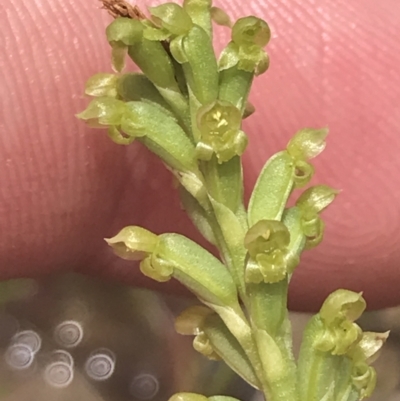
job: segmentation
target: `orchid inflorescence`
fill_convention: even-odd
[[[183,6],[170,2],[149,9],[149,18],[139,10],[118,16],[117,0],[113,2],[114,21],[105,30],[111,48],[113,73],[98,73],[87,81],[85,92],[94,98],[86,109],[77,116],[92,126],[105,129],[116,144],[127,145],[137,140],[160,158],[178,181],[182,205],[201,234],[219,250],[220,260],[195,242],[177,233],[156,234],[138,226],[127,226],[107,242],[121,258],[139,261],[142,273],[160,283],[175,278],[190,290],[202,303],[186,310],[175,320],[178,333],[194,336],[194,348],[211,359],[222,359],[241,377],[264,394],[269,401],[355,401],[370,396],[375,386],[376,374],[370,364],[389,334],[365,332],[354,322],[367,307],[361,294],[341,289],[332,293],[306,327],[298,361],[293,357],[291,331],[287,307],[288,285],[304,250],[317,246],[323,238],[324,226],[320,214],[334,199],[338,192],[326,185],[309,186],[289,208],[288,201],[294,189],[306,187],[315,171],[310,161],[324,150],[327,129],[303,129],[296,133],[285,149],[272,156],[261,171],[246,208],[243,201],[242,155],[248,143],[248,137],[242,128],[242,121],[255,111],[248,98],[253,79],[268,70],[269,58],[264,49],[271,37],[268,23],[254,16],[243,17],[233,23],[224,11],[211,5],[211,0],[184,0]],[[213,22],[231,30],[231,39],[217,60],[213,46]],[[204,395],[178,392],[170,401],[207,401]],[[141,72],[124,72],[127,56],[140,68]],[[233,401],[231,397],[213,396],[208,401]]]

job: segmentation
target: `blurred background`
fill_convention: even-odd
[[[232,395],[244,401],[261,399],[251,388],[220,362],[210,361],[194,351],[191,344],[193,338],[180,336],[174,332],[174,317],[195,301],[141,289],[137,289],[77,275],[60,275],[39,280],[16,280],[0,283],[0,401],[67,401],[71,400],[100,401],[167,401],[172,394],[182,391],[201,392],[208,396],[218,394]],[[400,401],[400,307],[366,314],[359,323],[366,330],[381,331],[392,330],[389,340],[375,366],[378,372],[378,387],[371,401]],[[292,314],[295,337],[295,349],[299,347],[302,331],[308,319],[307,314]]]

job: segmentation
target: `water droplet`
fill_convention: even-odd
[[[74,366],[74,361],[72,355],[68,352],[64,350],[54,350],[51,355],[51,360],[54,362],[62,362],[67,364],[72,367]]]
[[[131,383],[130,387],[130,391],[131,395],[138,399],[145,400],[149,400],[153,398],[157,394],[159,390],[159,382],[156,377],[150,374],[146,373],[142,373],[134,377]]]
[[[97,381],[101,381],[110,378],[114,371],[115,367],[115,357],[113,352],[106,349],[105,348],[104,352],[97,352],[93,353],[87,360],[85,364],[85,370],[88,376],[92,379]]]
[[[59,362],[53,362],[46,366],[44,373],[44,378],[47,383],[52,386],[58,388],[64,388],[68,386],[72,382],[74,374],[73,369],[71,365],[65,362],[57,361]]]
[[[17,344],[24,344],[28,346],[34,354],[40,350],[42,342],[41,338],[38,333],[32,330],[24,330],[26,331],[22,331],[15,334],[12,339],[12,343]]]
[[[5,360],[8,365],[13,369],[17,370],[21,370],[29,368],[32,364],[34,360],[34,353],[31,348],[27,344],[13,344],[8,347],[5,353]]]
[[[71,320],[67,320],[59,324],[55,329],[54,335],[56,340],[59,345],[69,348],[75,347],[82,341],[83,335],[83,329],[80,323]]]

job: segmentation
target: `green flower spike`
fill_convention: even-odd
[[[294,256],[290,257],[287,248],[290,242],[290,235],[288,230],[284,224],[279,221],[267,220],[261,220],[252,226],[248,231],[245,237],[244,244],[251,258],[248,263],[246,269],[246,281],[250,283],[259,283],[263,281],[267,283],[274,283],[283,280],[289,272],[290,274],[298,263],[298,257]]]
[[[217,157],[219,163],[227,162],[233,157],[237,155],[241,155],[244,151],[247,145],[248,140],[246,134],[240,130],[241,120],[241,114],[239,110],[231,104],[227,102],[218,101],[200,109],[198,113],[198,124],[201,134],[201,141],[197,144],[196,151],[198,158],[202,160],[210,160],[214,152]]]

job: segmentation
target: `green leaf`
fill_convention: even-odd
[[[242,297],[245,293],[244,276],[244,262],[246,253],[243,244],[245,232],[241,223],[238,218],[229,208],[210,197],[210,200],[223,237],[224,246],[226,246],[226,252],[223,252],[225,258],[235,282],[240,290]]]
[[[201,105],[209,104],[215,101],[218,95],[218,69],[213,47],[210,38],[201,26],[194,25],[192,29],[184,36],[182,46],[188,62],[183,64],[183,66],[187,82],[193,94]]]
[[[193,223],[202,235],[211,243],[215,245],[217,244],[213,230],[208,220],[207,215],[204,209],[196,199],[182,186],[180,186],[180,198],[183,207],[187,213]]]
[[[294,164],[292,159],[286,151],[281,151],[270,158],[265,165],[260,174],[254,188],[249,202],[248,213],[249,226],[252,226],[261,220],[280,220],[288,199],[293,188]]]
[[[315,339],[324,328],[324,325],[318,315],[311,318],[304,331],[298,362],[298,381],[300,400],[322,400],[331,390],[332,385],[335,388],[338,373],[340,372],[341,363],[343,357],[331,355],[330,353],[321,351],[314,346]],[[347,371],[342,369],[344,374],[345,386],[351,381]]]
[[[276,283],[266,283],[262,282],[258,284],[253,284],[251,283],[246,285],[250,301],[250,311],[253,321],[257,328],[266,330],[274,337],[280,334],[282,324],[287,316],[287,298],[288,280],[282,280]]]
[[[125,101],[139,101],[144,100],[152,102],[160,105],[166,109],[169,109],[169,106],[154,85],[144,74],[140,73],[126,73],[118,77],[117,86],[117,91],[119,96]]]
[[[225,362],[228,366],[252,386],[258,389],[260,386],[257,377],[249,360],[243,349],[237,340],[228,329],[222,320],[218,315],[214,314],[206,316],[202,327],[214,350]],[[214,399],[215,397],[210,397]]]
[[[226,206],[237,215],[240,211],[241,206],[243,203],[243,180],[242,167],[240,157],[236,156],[227,162],[220,164],[217,161],[215,157],[214,157],[208,162],[203,163],[202,170],[206,180],[207,189],[212,198]]]
[[[230,68],[221,70],[219,74],[220,85],[219,90],[219,100],[230,102],[242,112],[243,118],[245,118],[245,113],[248,97],[253,80],[254,75],[253,73],[240,70],[235,66]]]
[[[117,84],[118,76],[114,74],[106,73],[98,73],[89,78],[85,85],[85,94],[95,97],[113,97],[113,98],[117,96],[117,92],[116,88]]]

